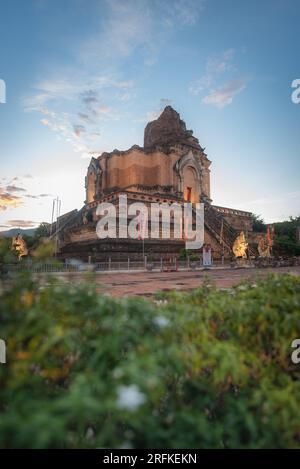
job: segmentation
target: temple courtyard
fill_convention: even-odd
[[[223,289],[230,288],[240,283],[244,280],[251,280],[255,283],[259,282],[259,279],[271,273],[275,273],[280,275],[288,273],[292,275],[300,276],[300,266],[295,266],[291,267],[265,268],[229,269],[231,268],[189,271],[165,272],[113,272],[97,273],[95,279],[96,283],[99,287],[98,291],[115,297],[134,296],[150,297],[159,292],[164,292],[173,290],[182,291],[190,291],[199,287],[205,282],[215,287]],[[59,274],[58,278],[64,282],[77,283],[82,282],[86,275],[82,273],[69,274]]]

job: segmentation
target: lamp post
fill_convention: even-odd
[[[58,238],[59,224],[59,220],[61,209],[61,201],[58,196],[57,198],[53,200],[52,210],[52,214],[50,232],[50,236],[51,238],[52,234],[54,219],[54,213],[56,218],[55,237],[55,249],[54,253],[55,257],[57,257],[58,245]]]

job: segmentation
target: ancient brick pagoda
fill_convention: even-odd
[[[157,120],[147,124],[144,134],[144,147],[136,145],[125,151],[115,150],[109,153],[105,152],[90,161],[86,178],[86,201],[81,210],[75,210],[60,217],[58,225],[54,230],[59,240],[59,257],[64,258],[76,257],[87,261],[90,255],[93,261],[111,260],[124,260],[130,258],[141,259],[141,241],[123,238],[99,240],[96,233],[97,216],[96,209],[99,202],[110,202],[117,205],[121,194],[127,194],[128,204],[139,201],[149,206],[153,202],[166,203],[205,202],[205,242],[211,244],[215,258],[220,256],[224,246],[226,257],[231,256],[233,243],[240,230],[252,232],[252,213],[213,205],[210,190],[210,168],[211,162],[191,130],[187,130],[184,122],[171,106],[167,106]],[[182,239],[163,240],[150,238],[144,240],[144,252],[157,258],[161,256],[177,255],[185,245]]]

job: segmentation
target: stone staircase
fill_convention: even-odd
[[[57,226],[57,222],[54,222],[52,226],[52,234],[49,238],[49,239],[53,239],[57,237],[60,233],[62,233],[67,226],[72,227],[76,222],[80,222],[82,215],[83,208],[78,211],[79,210],[75,210],[71,212],[65,217],[60,217],[62,218],[60,221],[59,226]]]
[[[235,240],[237,236],[238,232],[230,226],[223,216],[209,204],[205,204],[204,211],[204,221],[205,227],[214,237],[221,245],[224,244],[224,248],[227,252],[232,253],[232,247]]]
[[[232,254],[232,247],[235,240],[240,231],[233,228],[226,220],[221,213],[217,211],[214,207],[207,203],[206,202],[204,210],[204,223],[206,228],[215,238],[221,245],[224,244],[224,251],[227,251],[227,253]],[[256,250],[253,245],[249,245],[248,248],[250,256],[256,256],[257,254]]]

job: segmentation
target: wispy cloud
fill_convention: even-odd
[[[118,101],[122,102],[126,102],[131,101],[136,98],[136,94],[134,91],[130,91],[126,90],[127,91],[118,92],[115,96]]]
[[[265,222],[269,223],[286,220],[290,216],[300,216],[300,193],[299,189],[294,191],[287,192],[281,193],[274,193],[269,196],[256,199],[252,199],[239,204],[239,209],[250,210],[255,213],[260,214],[268,214],[264,216]]]
[[[167,98],[161,98],[160,101],[160,110],[163,110],[164,108],[165,107],[172,104],[172,100]]]
[[[201,13],[205,6],[205,0],[176,0],[172,2],[166,1],[161,2],[162,7],[165,12],[165,16],[163,18],[164,23],[170,27],[175,27],[194,26],[198,22]]]
[[[0,185],[0,210],[1,212],[21,207],[25,202],[27,198],[36,199],[47,197],[50,197],[50,194],[42,194],[34,195],[27,193],[27,190],[22,187],[17,186],[10,183],[6,185]],[[19,180],[19,177],[14,177],[13,180]],[[7,178],[2,178],[3,180]]]
[[[273,196],[256,199],[251,200],[243,203],[243,206],[264,205],[271,205],[276,204],[282,201],[289,201],[296,200],[300,202],[300,191],[298,190],[299,191],[294,191],[290,192],[275,194]],[[300,213],[300,208],[299,209],[299,215]],[[300,203],[299,202],[299,207],[300,207]]]
[[[0,191],[0,211],[5,211],[9,209],[12,209],[20,207],[23,203],[22,198],[18,196],[13,195],[6,192],[1,192],[1,188]]]
[[[248,81],[246,78],[236,77],[232,77],[232,75],[236,75],[237,69],[234,63],[235,49],[228,49],[221,54],[221,55],[208,58],[205,65],[205,73],[197,80],[191,83],[189,89],[190,93],[197,96],[201,94],[203,103],[212,105],[219,108],[222,108],[232,103],[235,96],[243,90],[246,86]],[[227,77],[231,74],[231,78]],[[220,79],[222,82],[220,85]]]
[[[79,137],[86,132],[85,126],[81,125],[75,124],[77,125],[73,125],[74,132],[77,137]]]
[[[20,228],[31,228],[35,227],[40,223],[33,221],[29,220],[25,220],[19,219],[21,220],[9,220],[5,222],[7,224],[5,225],[6,227],[15,228],[13,227]]]
[[[167,98],[160,98],[159,103],[154,110],[148,111],[143,115],[137,118],[135,122],[147,123],[157,119],[165,107],[172,104],[172,100],[171,100]]]
[[[205,65],[205,73],[197,80],[191,83],[189,89],[190,93],[194,95],[198,95],[202,91],[207,90],[215,82],[219,75],[227,71],[232,70],[233,67],[234,49],[229,49],[225,51],[220,55],[208,58]]]
[[[41,194],[37,195],[28,194],[24,195],[24,197],[32,199],[36,199],[48,197],[54,197],[50,194]]]
[[[201,100],[206,104],[211,104],[219,108],[222,108],[232,103],[235,96],[243,90],[246,86],[248,80],[240,78],[240,79],[233,80],[227,83],[223,86],[217,89],[212,91],[206,96]]]
[[[24,188],[13,185],[8,185],[6,188],[7,191],[10,192],[26,192],[26,190]]]
[[[104,25],[98,34],[94,34],[81,46],[79,53],[83,63],[91,62],[100,58],[104,62],[115,63],[128,58],[137,50],[143,51],[144,59],[144,64],[150,66],[156,63],[159,52],[169,34],[186,27],[191,27],[196,24],[205,5],[205,0],[151,0],[151,2],[147,0],[106,0],[109,12]]]
[[[104,89],[113,89],[122,90],[123,93],[134,84],[130,81],[123,81],[107,76],[97,76],[92,79],[86,78],[77,79],[77,83],[68,84],[67,79],[52,82],[48,81],[36,85],[37,89],[43,92],[24,99],[23,104],[25,111],[31,112],[34,111],[38,112],[43,116],[40,120],[41,123],[57,134],[58,138],[68,142],[76,153],[85,154],[95,150],[94,146],[97,141],[99,142],[101,137],[101,132],[99,132],[103,121],[110,120],[116,120],[120,118],[120,112],[108,106],[100,96],[104,94]]]
[[[0,211],[5,211],[11,209],[17,208],[23,205],[23,200],[21,196],[15,194],[17,193],[25,191],[23,188],[10,184],[6,185],[0,185]]]

